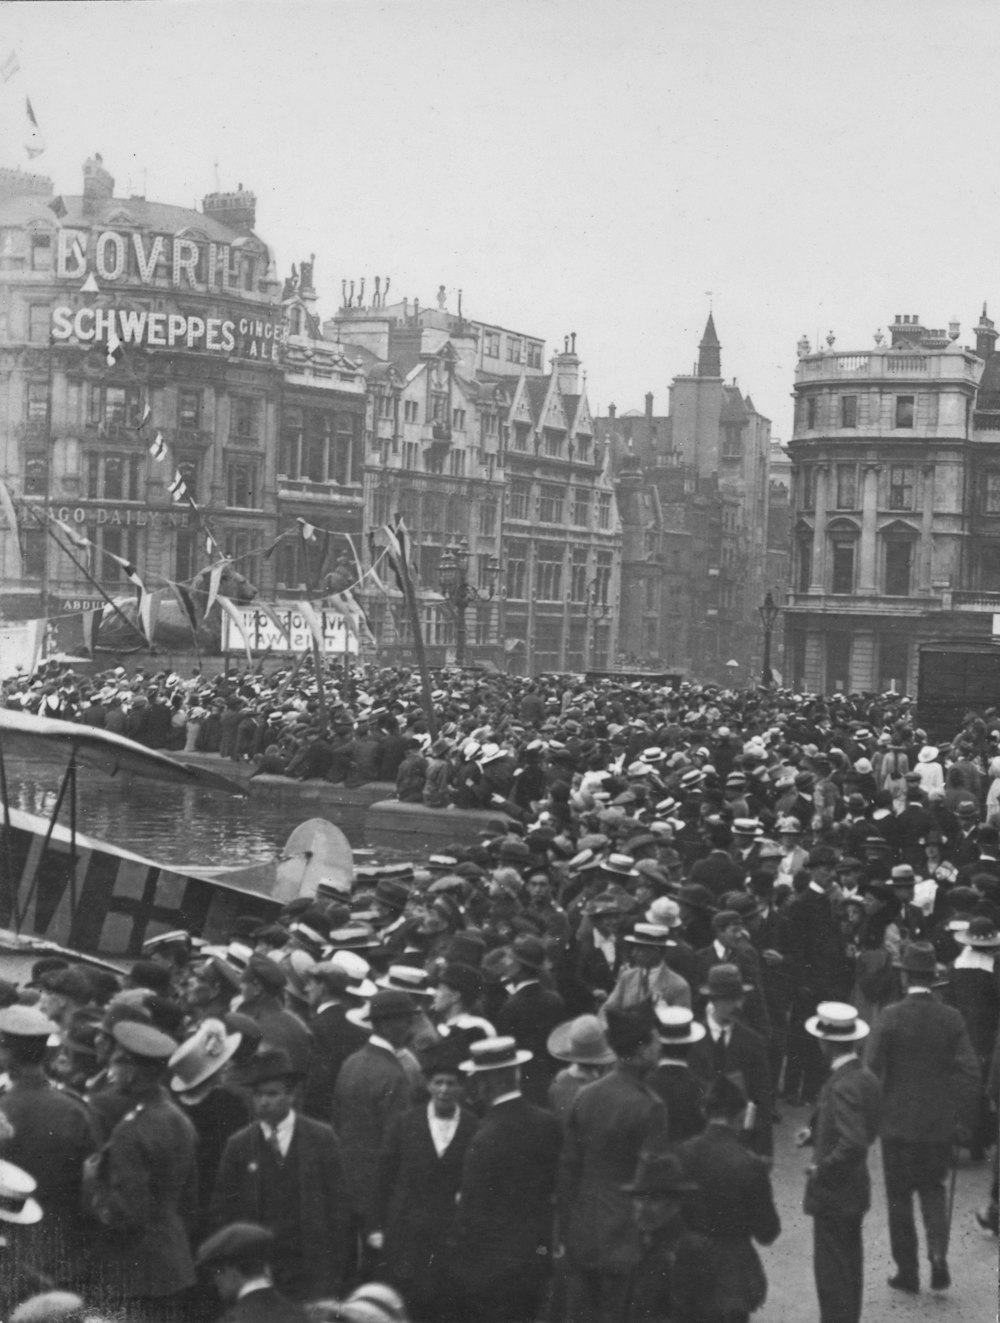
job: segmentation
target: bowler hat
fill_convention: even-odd
[[[511,949],[516,961],[530,969],[538,971],[544,968],[547,962],[547,951],[544,943],[540,938],[530,935],[523,935],[514,939]]]
[[[293,1081],[301,1078],[302,1072],[295,1069],[288,1053],[284,1049],[264,1047],[247,1064],[242,1081],[247,1087],[252,1087],[276,1080],[284,1080]]]
[[[742,999],[745,994],[752,990],[753,985],[744,983],[738,967],[730,963],[723,963],[714,966],[709,970],[706,983],[700,988],[700,993],[711,999]]]
[[[404,910],[409,897],[409,889],[400,882],[382,877],[377,884],[375,891],[375,899],[391,909]]]
[[[480,995],[482,988],[482,975],[478,969],[470,965],[455,961],[446,964],[439,978],[439,983],[459,993],[465,1001],[470,1002]]]
[[[713,913],[716,908],[712,895],[705,886],[695,883],[688,883],[679,889],[677,899],[683,905]]]
[[[396,989],[382,989],[372,997],[368,1007],[369,1018],[373,1024],[387,1020],[410,1018],[415,1014],[417,1007],[409,993]],[[348,1012],[349,1017],[355,1012]]]
[[[585,1014],[557,1026],[550,1034],[547,1043],[547,1049],[550,1055],[556,1059],[580,1064],[599,1065],[612,1065],[617,1059],[609,1045],[601,1022],[595,1015]]]
[[[897,967],[906,972],[933,976],[938,973],[938,967],[933,946],[930,942],[909,942],[904,945]]]
[[[269,991],[276,992],[284,988],[287,978],[285,972],[277,962],[267,956],[255,954],[248,959],[246,974]]]
[[[632,1195],[665,1195],[691,1193],[701,1188],[698,1184],[685,1179],[680,1161],[675,1154],[645,1151],[640,1154],[636,1173],[632,1181],[621,1186],[622,1191]]]

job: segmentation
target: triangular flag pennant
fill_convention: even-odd
[[[56,520],[56,524],[59,532],[63,533],[76,548],[81,549],[88,549],[93,545],[87,537],[77,531],[72,525],[65,521],[60,520]]]
[[[62,196],[57,196],[47,205],[60,220],[68,214],[68,210]]]
[[[192,632],[196,636],[199,625],[197,610],[193,596],[187,586],[182,584],[171,582],[169,585],[173,592],[183,613],[189,622]]]
[[[151,408],[148,399],[144,405],[143,412],[138,422],[135,426],[135,430],[141,430],[149,420],[151,416]]]
[[[305,620],[320,652],[324,652],[324,632],[322,618],[310,602],[302,600],[297,603],[297,607]]]
[[[126,577],[139,590],[140,594],[145,594],[145,586],[136,566],[129,561],[109,551],[105,551],[105,554],[121,566]]]
[[[317,530],[315,526],[309,523],[301,517],[297,517],[296,523],[299,523],[301,535],[304,541],[317,541]]]
[[[7,83],[19,70],[19,64],[16,52],[12,51],[8,57],[0,65],[0,82]]]
[[[161,432],[157,431],[154,438],[149,447],[149,451],[154,460],[161,462],[165,460],[167,456],[167,447]]]
[[[160,601],[162,597],[162,591],[153,591],[145,594],[139,605],[138,614],[140,624],[148,642],[152,643],[158,617]]]
[[[181,503],[187,496],[187,488],[183,476],[179,470],[175,470],[175,475],[169,486],[174,503]]]
[[[247,655],[248,665],[252,665],[252,658],[251,641],[244,626],[242,616],[229,598],[220,595],[217,599],[221,608],[227,615],[244,641]]]
[[[228,560],[222,560],[210,568],[208,599],[205,610],[206,615],[210,612],[219,592],[223,572],[230,563]]]
[[[205,540],[205,549],[207,555],[212,555],[216,546],[215,539],[210,531],[206,531]]]
[[[26,97],[26,111],[29,129],[25,149],[28,156],[33,159],[45,152],[45,144],[39,129],[38,123],[29,98]]]
[[[114,367],[124,356],[124,350],[120,339],[116,331],[112,328],[109,333],[105,359],[108,367]]]

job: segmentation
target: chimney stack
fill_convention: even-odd
[[[224,193],[218,192],[206,195],[203,199],[203,211],[206,216],[210,216],[221,224],[242,234],[249,235],[253,230],[255,224],[256,200],[255,194],[245,189],[240,183],[235,192]]]
[[[654,396],[652,392],[647,392],[645,396],[645,412],[647,420],[652,421],[653,415]]]
[[[92,214],[98,210],[101,205],[113,199],[115,178],[104,168],[101,153],[95,153],[94,157],[90,158],[84,163],[83,210],[85,214]]]

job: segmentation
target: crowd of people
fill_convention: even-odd
[[[931,745],[907,699],[894,694],[821,696],[628,681],[438,673],[432,736],[417,676],[365,667],[326,676],[322,697],[310,672],[208,677],[111,671],[90,680],[63,672],[9,683],[5,704],[119,731],[154,747],[210,751],[279,774],[345,782],[394,781],[400,798],[442,809],[485,808],[496,815],[480,839],[410,863],[358,868],[350,895],[334,889],[292,903],[268,923],[237,917],[225,943],[207,947],[197,932],[160,933],[124,974],[51,956],[37,963],[28,986],[1,988],[0,1213],[7,1239],[6,1305],[35,1320],[123,1309],[129,1319],[343,1319],[351,1323],[668,1323],[739,1323],[763,1305],[768,1287],[758,1248],[781,1235],[770,1179],[778,1114],[802,1108],[799,1143],[813,1146],[805,1184],[820,1323],[851,1323],[861,1317],[869,1147],[880,1139],[895,1294],[950,1289],[948,1179],[958,1156],[983,1168],[982,1230],[998,1233],[996,1157],[1000,1008],[1000,715],[971,713],[948,745]],[[922,1279],[914,1200],[920,1204],[928,1275]]]

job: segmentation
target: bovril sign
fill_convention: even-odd
[[[159,234],[123,233],[109,229],[97,233],[93,249],[93,266],[97,281],[137,283],[162,288],[165,280],[178,289],[186,288],[203,292],[220,291],[237,293],[238,287],[237,273],[232,267],[232,245]],[[58,232],[56,251],[56,273],[58,277],[82,281],[88,273],[86,252],[89,232],[63,227]]]

